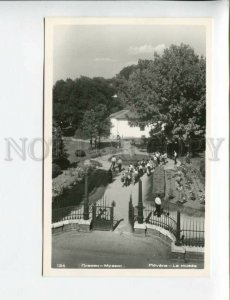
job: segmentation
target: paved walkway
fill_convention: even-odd
[[[118,266],[118,268],[146,268],[150,267],[149,264],[160,263],[170,263],[170,246],[164,241],[157,237],[147,236],[147,237],[139,235],[114,234],[113,232],[93,231],[89,233],[82,233],[74,231],[52,235],[52,267],[55,268],[59,264],[64,264],[66,268],[83,268],[87,265],[94,265],[94,268],[104,268],[108,268],[107,264],[113,264]]]
[[[175,166],[174,161],[175,160],[169,159],[168,160],[168,161],[166,165],[164,165],[164,169],[167,170],[175,170],[175,168],[180,166],[181,164],[181,163],[177,158],[177,163]]]
[[[120,222],[118,226],[114,232],[122,234],[123,233],[127,233],[131,232],[131,227],[129,223],[129,204],[130,196],[132,196],[132,200],[135,207],[138,203],[138,183],[134,184],[136,185],[130,184],[129,186],[125,187],[121,181],[121,175],[118,175],[113,183],[109,184],[105,192],[105,197],[110,204],[114,200],[116,204],[115,209],[115,219]],[[148,200],[149,194],[151,187],[152,176],[148,177],[146,174],[140,179],[142,180],[143,202],[147,204]]]
[[[135,207],[138,203],[138,182],[134,185],[132,184],[127,187],[123,187],[123,183],[121,181],[121,173],[115,177],[113,182],[107,186],[105,192],[104,197],[109,205],[113,200],[116,204],[115,209],[115,218],[119,223],[114,232],[121,234],[127,233],[126,234],[133,232],[129,223],[129,203],[130,197],[132,194],[132,200]],[[141,178],[142,184],[143,200],[144,206],[150,205],[153,200],[152,197],[152,186],[153,180],[152,176],[148,177],[146,174]],[[129,141],[124,141],[124,148],[123,152],[132,155],[135,153],[138,154],[143,154],[143,152],[139,151],[136,147],[131,145]],[[106,155],[95,159],[102,164],[102,168],[109,170],[111,164],[109,161],[110,155]],[[168,162],[165,166],[165,169],[175,169],[174,161],[168,158]],[[180,164],[179,160],[177,166],[179,166]]]

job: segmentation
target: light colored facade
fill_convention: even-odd
[[[115,113],[110,116],[111,124],[112,122],[112,127],[110,133],[110,138],[115,139],[116,139],[118,134],[121,138],[140,138],[144,136],[146,137],[146,138],[150,136],[149,133],[152,127],[153,126],[142,126],[144,127],[138,126],[130,126],[129,121],[130,111],[128,110],[122,110],[120,111]]]

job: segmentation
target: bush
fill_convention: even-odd
[[[96,158],[102,155],[101,154],[100,152],[95,152],[91,154],[90,157],[92,158]]]
[[[52,178],[54,178],[61,174],[62,172],[60,166],[56,164],[52,164]]]
[[[152,193],[154,198],[158,196],[161,198],[164,198],[165,194],[165,179],[164,168],[162,167],[157,167],[153,175],[153,189]]]
[[[90,163],[95,167],[102,167],[103,166],[102,163],[99,162],[95,160],[91,159],[90,158]]]
[[[168,194],[169,199],[173,199],[174,197],[173,189],[171,188],[170,187]]]
[[[78,128],[75,132],[75,138],[86,140],[88,139],[87,135],[85,133],[82,129]]]
[[[68,159],[66,158],[61,158],[57,159],[55,159],[54,158],[53,163],[57,165],[61,168],[61,170],[67,169],[70,165],[70,163]]]
[[[86,154],[84,150],[80,149],[81,150],[77,150],[76,149],[75,154],[77,157],[82,157],[86,156]]]

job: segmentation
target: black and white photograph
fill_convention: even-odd
[[[102,300],[139,300],[143,298],[162,300],[205,300],[229,300],[230,243],[229,145],[229,1],[91,1],[11,1],[0,1],[0,50],[1,98],[0,121],[1,143],[0,218],[1,222],[0,273],[0,300],[61,300],[65,299],[90,300],[94,298]]]
[[[208,269],[207,257],[208,249],[207,233],[209,225],[206,219],[209,210],[206,152],[206,138],[208,127],[206,115],[209,98],[208,64],[210,59],[210,19],[145,19],[45,18],[45,100],[44,104],[45,116],[45,141],[51,140],[52,151],[44,163],[44,236],[45,270],[53,272],[83,271],[85,275],[91,271],[98,272],[102,269],[117,272],[121,270],[132,271],[164,272],[186,272],[193,275]]]

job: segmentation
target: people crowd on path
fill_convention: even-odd
[[[123,186],[128,186],[132,183],[133,184],[137,183],[142,176],[146,173],[148,177],[149,176],[153,173],[155,168],[160,165],[165,165],[167,162],[167,153],[154,152],[147,158],[135,162],[130,164],[127,168],[123,168],[123,164],[121,156],[117,159],[115,155],[111,158],[111,165],[110,170],[114,172],[117,168],[120,174],[122,172],[121,182],[123,183]]]

